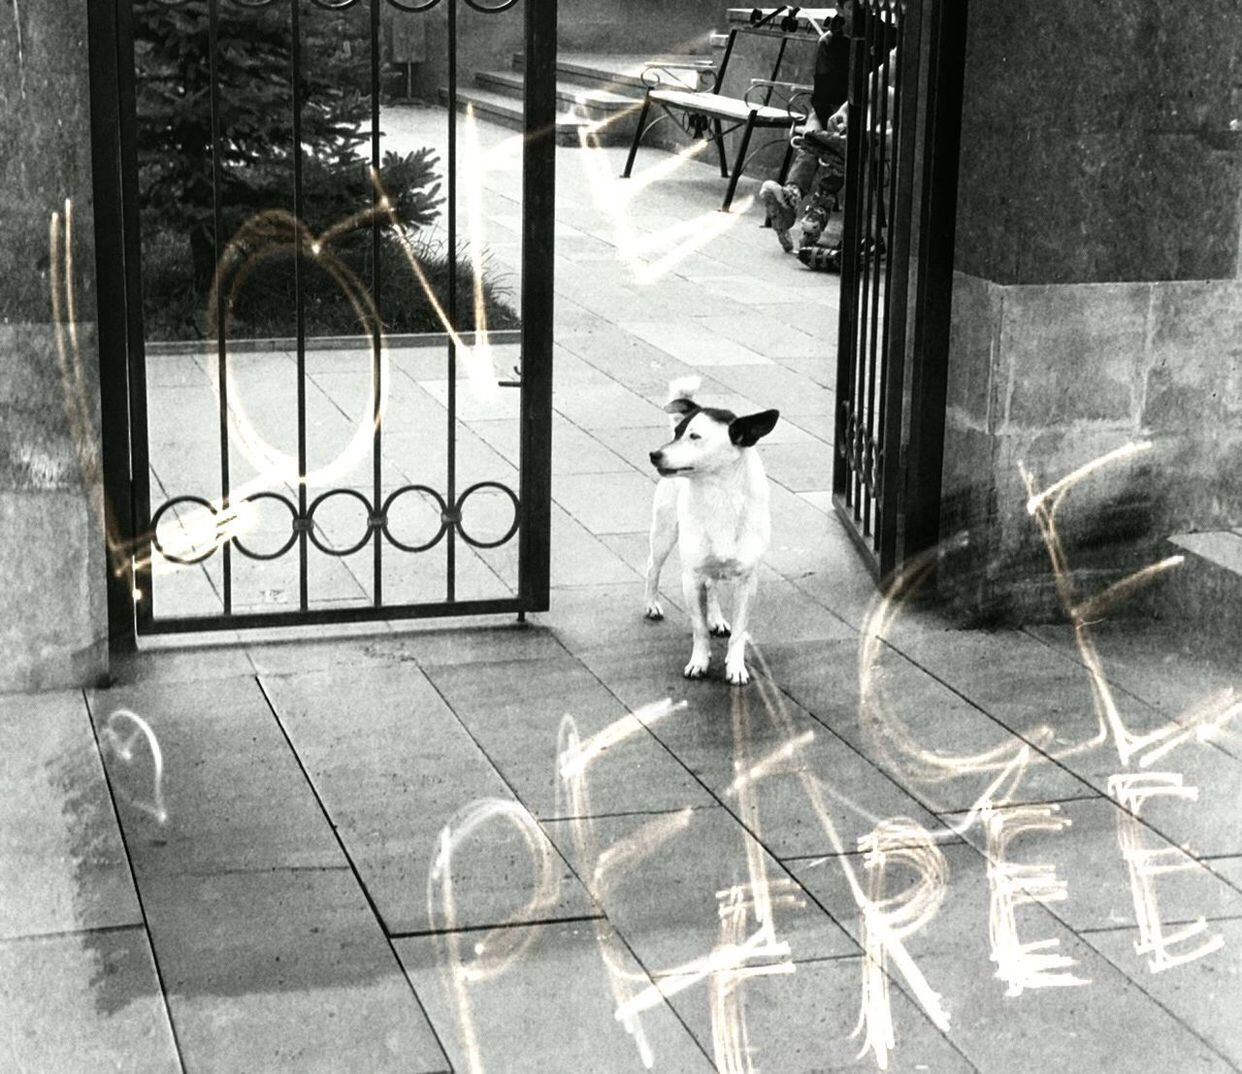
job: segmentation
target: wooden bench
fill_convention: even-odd
[[[643,75],[648,87],[622,176],[629,179],[641,138],[661,120],[683,114],[687,122],[682,124],[688,134],[706,137],[709,125],[718,151],[721,176],[729,180],[721,209],[728,212],[745,163],[753,131],[762,128],[790,128],[806,120],[809,107],[809,86],[781,82],[780,75],[788,44],[794,39],[807,40],[807,32],[795,9],[777,8],[763,13],[757,9],[750,25],[734,26],[729,32],[720,65],[686,65],[652,64]],[[769,78],[753,80],[741,97],[723,92],[725,77],[739,35],[778,40]],[[688,87],[685,75],[698,72],[715,74],[710,91]],[[724,140],[726,134],[740,129],[740,140],[731,171],[728,163]],[[778,179],[783,182],[791,160],[792,148],[787,141]],[[649,124],[647,120],[652,104],[658,105],[664,112]],[[779,34],[771,28],[784,11],[796,13],[785,17]],[[783,100],[772,103],[773,93],[783,93]]]

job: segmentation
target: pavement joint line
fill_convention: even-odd
[[[365,900],[382,935],[397,969],[424,1019],[441,1054],[451,1064],[448,1051],[439,1031],[422,1001],[389,935],[382,915],[371,893],[363,881],[353,857],[294,744],[260,675],[256,673],[254,681],[306,783],[354,877],[355,884]]]
[[[1191,925],[1202,919],[1208,922],[1219,922],[1242,921],[1242,913],[1230,914],[1208,914],[1198,915],[1194,918],[1173,918],[1160,920],[1161,927]],[[1138,930],[1138,923],[1084,927],[1077,930],[1077,935],[1084,936],[1096,934],[1121,933]]]
[[[12,943],[30,943],[81,936],[117,933],[129,931],[144,931],[144,923],[140,921],[130,923],[94,926],[27,933],[0,937],[0,946]]]
[[[107,767],[103,760],[103,752],[92,711],[90,692],[84,689],[79,692],[83,700],[86,720],[94,741],[112,812],[112,820],[121,839],[129,874],[130,885],[138,905],[141,918],[141,928],[146,940],[147,950],[160,992],[160,996],[180,1071],[185,1074],[186,1067],[176,1023],[170,1003],[168,989],[151,936],[148,914],[134,868],[133,857],[116,802],[116,796]]]
[[[589,922],[608,920],[607,915],[602,912],[588,915],[569,915],[562,917],[548,917],[496,922],[461,927],[454,929],[430,929],[403,931],[387,933],[390,940],[399,940],[506,930]]]

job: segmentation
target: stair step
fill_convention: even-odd
[[[615,113],[631,108],[642,98],[640,93],[620,93],[602,88],[589,87],[579,83],[558,80],[556,86],[557,101],[564,106],[576,105],[592,118],[603,118],[591,115],[592,110],[604,113]],[[520,99],[524,92],[524,76],[518,72],[503,71],[499,72],[479,72],[474,79],[479,87],[501,93],[509,93]]]
[[[463,108],[468,102],[477,116],[513,130],[523,130],[525,123],[523,100],[519,97],[479,88],[459,88],[457,98],[458,107]],[[591,126],[590,120],[562,112],[557,114],[556,127],[556,140],[559,145],[579,145],[579,130]],[[447,104],[450,98],[447,87],[441,87],[439,94],[441,102]]]
[[[712,57],[688,55],[639,55],[617,54],[565,53],[558,56],[556,68],[559,80],[588,85],[599,85],[619,94],[629,91],[644,91],[646,86],[642,79],[643,70],[651,65],[666,64],[672,66],[701,67],[710,65]],[[524,70],[524,55],[516,54],[513,59],[514,70]]]
[[[1178,534],[1170,537],[1171,551],[1185,556],[1184,564],[1170,573],[1168,579],[1157,587],[1162,614],[1182,623],[1183,629],[1197,637],[1205,648],[1236,660],[1239,656],[1237,639],[1242,635],[1242,534],[1223,530],[1219,531]]]

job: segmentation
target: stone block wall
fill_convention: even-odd
[[[107,671],[106,571],[102,520],[97,510],[98,400],[90,146],[86,5],[56,0],[42,4],[11,5],[0,20],[0,145],[0,335],[0,622],[5,659],[0,666],[0,692],[83,685],[94,681]],[[82,385],[67,396],[57,356],[51,301],[50,220],[69,197],[74,203],[74,281],[78,306]],[[81,404],[72,420],[67,398]]]
[[[1223,280],[1081,284],[1007,285],[956,273],[941,532],[972,531],[972,551],[945,572],[944,583],[961,605],[980,617],[1016,620],[1055,617],[1058,613],[1049,561],[1036,525],[1025,509],[1027,490],[1019,468],[1025,466],[1041,489],[1105,453],[1132,442],[1151,442],[1151,450],[1095,473],[1068,495],[1057,518],[1084,591],[1092,591],[1165,554],[1164,540],[1177,531],[1237,528],[1242,519],[1242,280]]]
[[[1239,282],[1242,184],[1242,104],[1242,8],[1232,0],[1206,0],[1194,5],[1138,5],[1122,0],[1083,5],[1064,0],[971,0],[968,15],[941,532],[972,531],[972,548],[942,572],[942,587],[971,619],[1033,620],[1059,616],[1048,558],[1033,519],[1026,513],[1022,463],[1045,485],[1125,443],[1151,440],[1152,450],[1096,473],[1068,496],[1058,517],[1082,591],[1091,592],[1168,553],[1164,538],[1178,531],[1236,527],[1242,520],[1242,286]]]

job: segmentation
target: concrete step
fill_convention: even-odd
[[[1169,538],[1169,554],[1182,554],[1186,559],[1159,587],[1162,614],[1181,623],[1184,629],[1201,639],[1203,644],[1220,655],[1242,660],[1242,533],[1223,530],[1177,534]]]
[[[457,106],[463,110],[468,103],[472,106],[476,116],[512,130],[523,130],[525,122],[523,100],[510,94],[481,88],[458,87]],[[563,112],[557,114],[556,131],[557,145],[576,146],[580,144],[579,131],[592,125],[590,120]],[[447,87],[441,87],[439,94],[441,103],[447,104],[450,98]]]
[[[559,110],[566,110],[575,105],[579,112],[593,119],[602,119],[633,108],[642,98],[642,93],[637,91],[617,92],[603,87],[558,80],[556,91]],[[476,84],[481,88],[521,98],[524,92],[524,75],[515,71],[481,72],[475,76]]]
[[[646,86],[642,78],[643,71],[650,65],[666,64],[677,69],[708,66],[713,62],[711,56],[676,55],[672,54],[656,56],[645,55],[576,53],[563,53],[558,55],[557,70],[558,81],[601,87],[615,93],[641,95]],[[698,79],[710,79],[710,74],[695,75],[692,71],[686,71],[687,88],[698,88]],[[524,55],[515,53],[512,64],[515,70],[524,71]]]

